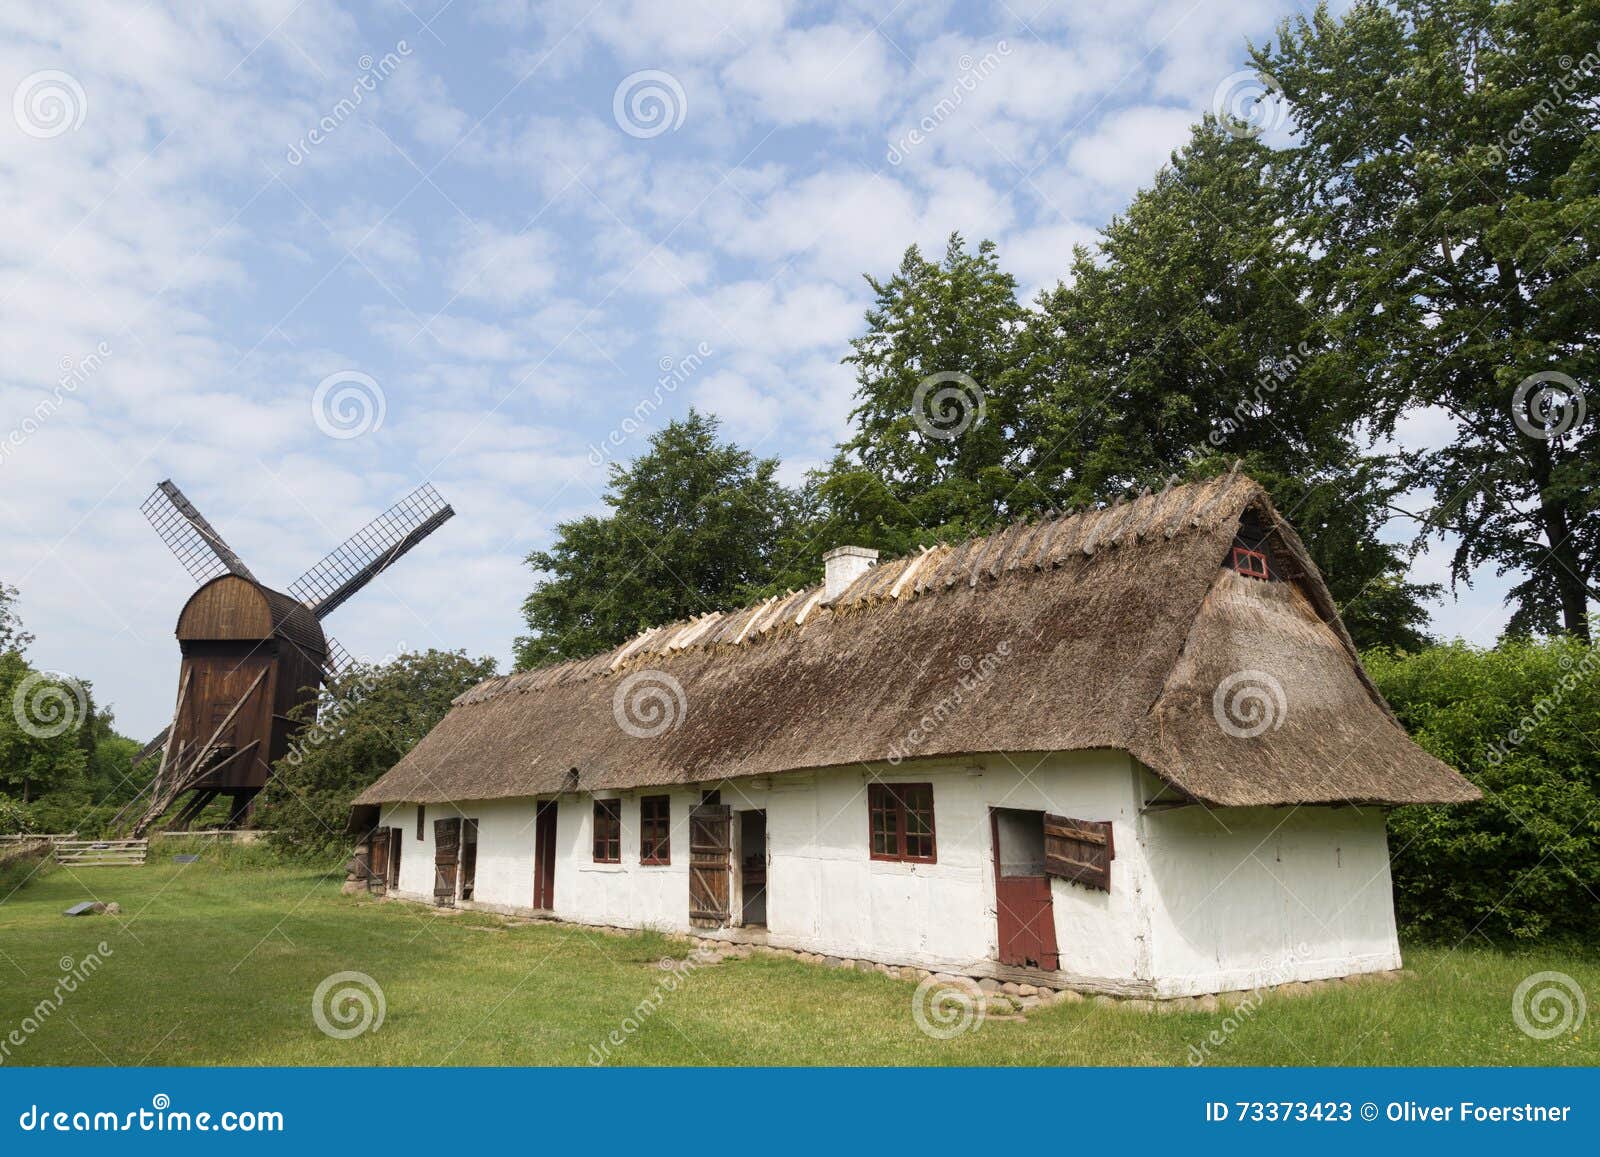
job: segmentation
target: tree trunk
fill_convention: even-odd
[[[1567,633],[1587,644],[1591,640],[1587,613],[1588,591],[1583,565],[1573,544],[1567,502],[1548,497],[1551,462],[1547,450],[1536,459],[1535,479],[1539,486],[1541,503],[1538,516],[1550,548],[1549,565],[1559,600],[1563,626]]]

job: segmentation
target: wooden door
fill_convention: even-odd
[[[368,890],[374,892],[382,892],[386,890],[388,878],[389,829],[374,829],[368,841],[370,848],[365,882]]]
[[[1004,964],[1054,970],[1060,967],[1054,920],[1051,881],[1044,867],[1044,813],[991,809],[991,822],[995,869],[999,961]]]
[[[689,915],[693,925],[703,927],[719,927],[727,924],[730,917],[730,887],[731,809],[727,805],[703,804],[690,811],[690,854]]]
[[[554,909],[555,884],[557,820],[557,802],[553,800],[539,803],[536,810],[535,839],[534,908],[547,911]]]
[[[436,820],[434,824],[435,844],[435,874],[434,897],[437,906],[453,906],[455,901],[461,834],[461,822],[459,817]]]
[[[401,856],[404,842],[402,829],[391,827],[387,831],[389,842],[388,867],[388,874],[387,881],[390,888],[399,888]]]

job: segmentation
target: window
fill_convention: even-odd
[[[891,784],[873,783],[868,788],[870,853],[872,859],[931,863],[936,862],[933,792],[931,784]]]
[[[640,863],[647,865],[665,865],[670,863],[670,796],[662,795],[642,797],[640,803]]]
[[[596,799],[593,804],[593,860],[597,863],[621,863],[621,805],[619,799],[602,800]]]
[[[422,842],[425,838],[425,805],[418,804],[417,808],[416,817],[416,839]]]
[[[1233,567],[1240,575],[1261,580],[1268,580],[1270,576],[1266,553],[1235,545],[1232,552]]]

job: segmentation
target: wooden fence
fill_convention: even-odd
[[[148,840],[63,840],[53,841],[54,854],[57,864],[77,866],[139,866],[145,863],[148,850]]]

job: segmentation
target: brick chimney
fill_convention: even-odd
[[[846,545],[834,548],[823,555],[825,570],[823,603],[832,603],[856,580],[875,564],[878,557],[878,550],[863,547]]]

